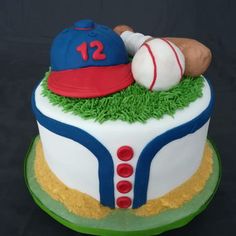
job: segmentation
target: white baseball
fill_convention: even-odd
[[[151,90],[161,91],[162,90],[167,90],[178,84],[182,77],[183,73],[185,69],[185,61],[184,56],[178,47],[173,44],[165,39],[156,38],[143,44],[137,52],[133,58],[131,67],[134,78],[136,82],[145,87]]]

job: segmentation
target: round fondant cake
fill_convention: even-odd
[[[36,87],[32,96],[32,107],[38,124],[40,139],[35,140],[33,159],[26,164],[26,177],[29,188],[37,203],[55,213],[54,217],[68,226],[78,231],[95,234],[111,235],[116,233],[142,235],[161,232],[179,226],[176,222],[186,222],[206,204],[212,196],[218,183],[219,175],[218,161],[214,154],[214,149],[207,141],[207,133],[214,102],[212,89],[208,81],[202,76],[184,76],[184,54],[172,43],[165,39],[150,41],[150,37],[138,35],[139,48],[135,43],[135,34],[128,37],[120,37],[117,33],[105,26],[97,24],[89,20],[82,20],[59,34],[53,42],[51,53],[51,69]],[[145,225],[140,230],[130,214],[134,215],[137,223],[141,219],[168,214],[177,210],[183,211],[174,221],[171,217],[165,219],[163,225]],[[201,195],[205,197],[196,209],[189,207],[189,212],[181,210]],[[54,204],[58,204],[67,212],[52,210]],[[86,225],[86,219],[98,222],[93,227]],[[76,223],[66,217],[68,213],[79,219]],[[127,47],[137,48],[130,58]],[[51,200],[46,202],[39,191],[44,192]],[[166,89],[158,89],[159,79]],[[111,223],[114,215],[118,226]],[[99,222],[108,222],[101,226]],[[134,46],[131,42],[134,37]],[[212,183],[211,189],[207,186]],[[144,43],[142,39],[149,40]],[[207,187],[207,193],[203,193]],[[131,65],[134,60],[135,66]]]

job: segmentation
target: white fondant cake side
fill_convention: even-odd
[[[99,191],[98,170],[98,164],[97,160],[94,156],[90,151],[80,144],[70,139],[63,137],[52,132],[47,129],[38,123],[39,132],[41,139],[46,160],[49,166],[52,171],[64,184],[73,189],[76,189],[80,191],[88,194],[93,197],[99,201],[100,199]]]
[[[151,165],[147,196],[148,200],[154,199],[163,195],[169,192],[175,186],[179,186],[193,175],[197,170],[200,165],[202,158],[209,124],[209,120],[207,123],[194,133],[186,136],[180,139],[174,141],[165,146],[158,152],[153,160]],[[173,154],[173,149],[175,151]]]
[[[135,172],[138,159],[142,151],[147,144],[156,137],[171,129],[181,125],[193,119],[206,109],[211,99],[211,94],[209,86],[205,79],[203,91],[203,96],[185,108],[177,111],[174,117],[166,116],[159,120],[151,119],[144,124],[138,122],[131,124],[120,121],[107,121],[102,124],[89,120],[85,120],[70,113],[64,113],[61,108],[50,104],[47,98],[41,95],[41,86],[39,85],[35,92],[35,101],[37,109],[44,115],[48,117],[61,122],[81,129],[85,131],[102,143],[111,154],[114,165],[114,176],[109,177],[114,179],[114,194],[116,199],[121,196],[128,196],[133,200],[133,188],[128,194],[121,194],[116,188],[116,184],[121,180],[128,180],[134,185]],[[67,138],[63,137],[48,130],[39,124],[40,135],[43,145],[45,157],[48,164],[51,169],[60,180],[69,187],[73,188],[90,195],[99,201],[99,190],[98,161],[90,151],[80,144]],[[202,156],[208,128],[209,121],[197,131],[184,137],[169,143],[158,152],[153,160],[151,165],[147,196],[148,200],[158,197],[170,191],[185,181],[193,175],[199,166]],[[134,151],[134,156],[128,163],[134,168],[134,174],[127,178],[120,177],[116,172],[116,167],[121,163],[125,163],[117,157],[117,150],[122,146],[130,146]]]

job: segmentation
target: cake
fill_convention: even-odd
[[[38,124],[39,136],[35,140],[26,162],[26,178],[27,184],[36,202],[55,219],[74,230],[87,233],[106,235],[136,235],[137,231],[141,235],[157,234],[169,229],[181,226],[189,221],[206,206],[214,193],[219,181],[219,163],[213,146],[207,139],[208,129],[214,103],[214,95],[209,81],[201,75],[184,74],[184,70],[189,68],[188,62],[176,45],[168,40],[157,40],[138,34],[119,35],[111,29],[88,20],[81,20],[59,34],[53,41],[51,52],[51,68],[34,89],[32,96],[32,109]],[[156,76],[151,88],[148,79]],[[155,47],[160,54],[155,59]],[[131,42],[133,36],[139,39]],[[142,45],[146,45],[146,49],[142,49]],[[142,50],[149,50],[143,54]],[[159,62],[163,59],[163,65]],[[155,68],[153,73],[152,64]]]

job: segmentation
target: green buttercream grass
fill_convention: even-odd
[[[110,120],[114,121],[119,120],[131,123],[138,122],[145,123],[149,118],[161,119],[165,114],[173,116],[177,110],[183,109],[198,98],[202,96],[202,89],[204,85],[204,80],[202,76],[194,77],[184,76],[179,84],[167,91],[151,91],[135,83],[123,90],[119,92],[105,97],[84,99],[63,97],[55,94],[48,89],[47,83],[47,79],[50,72],[47,72],[42,82],[42,95],[48,98],[50,103],[62,108],[64,112],[70,112],[85,119],[92,119],[100,123]]]

